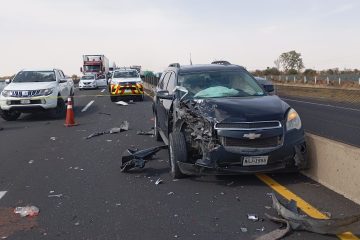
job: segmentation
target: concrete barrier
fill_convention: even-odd
[[[302,173],[332,190],[359,204],[360,204],[360,148],[358,148],[315,135],[306,133],[308,149],[308,155],[310,162],[310,169]]]

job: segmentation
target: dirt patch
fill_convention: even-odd
[[[12,208],[0,208],[0,238],[7,237],[8,237],[17,232],[22,231],[28,231],[38,227],[37,218],[38,217],[22,217],[17,214],[14,214],[14,209]]]

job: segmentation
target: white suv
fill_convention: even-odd
[[[8,121],[14,121],[24,112],[49,111],[50,115],[55,118],[58,118],[64,115],[66,107],[65,105],[68,97],[73,97],[74,93],[74,84],[71,78],[65,76],[62,70],[56,69],[46,69],[40,70],[31,69],[27,70],[23,70],[16,74],[12,80],[7,82],[8,84],[3,90],[0,95],[0,114],[2,118]]]

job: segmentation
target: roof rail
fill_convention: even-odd
[[[221,61],[213,61],[211,64],[226,65],[231,65],[231,63],[227,61],[219,60]]]
[[[180,64],[178,63],[172,63],[171,65],[170,63],[168,67],[180,68]]]

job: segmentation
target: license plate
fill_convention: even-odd
[[[247,156],[249,157],[244,157],[243,162],[243,166],[256,166],[267,165],[268,160],[268,156]]]
[[[125,89],[124,93],[132,93],[131,89]]]
[[[23,104],[30,104],[31,103],[30,100],[26,99],[20,100],[20,103]]]

